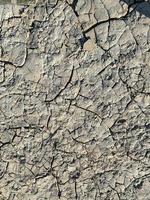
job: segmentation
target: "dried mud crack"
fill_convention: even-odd
[[[150,200],[149,190],[150,182],[150,48],[150,1],[116,0],[46,0],[26,1],[28,0],[6,1],[0,0],[0,200],[113,200]]]

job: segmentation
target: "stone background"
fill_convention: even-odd
[[[0,200],[114,200],[150,200],[150,137],[150,30],[150,14],[149,3],[144,1],[94,0],[44,0],[30,5],[10,4],[0,4]]]
[[[5,5],[6,4],[10,4],[8,5],[13,4],[15,4],[20,5],[18,4],[29,5],[37,3],[36,2],[36,0],[0,0],[0,4]]]

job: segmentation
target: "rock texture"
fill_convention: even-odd
[[[149,190],[150,184],[150,61],[150,15],[149,2],[142,1],[96,0],[41,0],[30,4],[27,0],[20,4],[1,3],[0,8],[0,200],[98,200],[150,200]]]

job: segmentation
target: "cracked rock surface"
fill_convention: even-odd
[[[150,200],[150,67],[150,13],[148,1],[106,0],[40,0],[32,4],[21,3],[15,4],[0,4],[0,200],[113,200]]]

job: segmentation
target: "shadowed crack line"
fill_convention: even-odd
[[[48,103],[49,103],[57,99],[60,95],[67,87],[70,83],[72,79],[74,71],[74,66],[73,66],[69,79],[65,85],[58,93],[53,99],[49,100],[46,99],[45,102]]]
[[[140,2],[144,2],[142,1],[138,2],[134,2],[128,5],[128,9],[126,13],[122,16],[121,17],[117,17],[109,18],[103,21],[98,22],[87,29],[83,31],[83,33],[84,35],[89,32],[93,29],[100,25],[108,22],[109,24],[111,21],[124,20],[128,15],[128,14],[132,12],[137,8],[135,7],[136,8],[132,8],[134,9],[130,12],[130,8],[134,5],[137,4],[135,5],[142,3]]]
[[[74,106],[80,109],[90,112],[95,115],[102,120],[102,117],[97,113],[93,111],[86,108],[84,108],[80,106],[77,105],[77,104],[75,104],[71,106]]]

